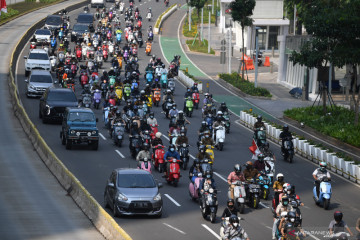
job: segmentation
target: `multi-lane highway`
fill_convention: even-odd
[[[17,71],[17,78],[21,99],[31,119],[39,130],[45,140],[55,153],[99,202],[103,202],[103,193],[106,181],[112,169],[120,167],[135,167],[137,163],[131,158],[127,140],[121,148],[114,146],[102,122],[102,110],[93,110],[99,119],[98,125],[101,135],[99,151],[92,151],[87,148],[75,147],[70,152],[62,145],[59,136],[61,126],[57,124],[43,124],[38,117],[38,111],[39,99],[30,99],[25,97],[24,66],[22,58],[20,58]],[[187,172],[183,172],[178,188],[165,184],[161,191],[164,203],[163,217],[159,219],[143,217],[129,217],[117,218],[116,220],[133,239],[202,239],[206,238],[213,239],[218,237],[220,226],[219,217],[214,225],[203,219],[198,205],[190,199],[188,192],[188,183]],[[315,205],[312,196],[313,179],[311,175],[316,166],[306,160],[296,157],[293,164],[286,163],[280,160],[276,161],[276,173],[282,172],[285,176],[285,180],[296,186],[296,191],[305,205],[302,209],[304,230],[313,231],[308,239],[323,239],[329,223],[335,209],[343,211],[348,225],[354,230],[355,221],[360,215],[360,209],[357,204],[360,194],[359,187],[335,175],[332,182],[333,194],[330,210],[326,211]],[[232,126],[231,133],[226,136],[224,151],[215,151],[214,176],[219,192],[218,196],[220,205],[218,215],[222,214],[227,198],[227,184],[225,180],[227,176],[233,169],[234,164],[239,163],[243,164],[250,159],[251,155],[248,148],[251,144],[252,132],[236,123],[238,116],[232,115],[231,120]],[[263,201],[257,210],[246,208],[241,223],[248,233],[251,239],[271,239],[272,215],[269,208],[271,201]],[[135,2],[144,18],[148,7],[152,8],[154,19],[150,23],[144,19],[143,33],[145,33],[149,24],[153,25],[157,16],[167,9],[162,1],[157,2],[153,0],[147,1]],[[196,110],[193,115],[188,126],[188,136],[190,140],[192,157],[196,155],[197,151],[196,146],[197,134],[201,121],[201,110]],[[168,129],[168,121],[161,112],[160,108],[154,107],[155,116],[160,124],[159,129],[162,133],[166,133]],[[182,107],[184,98],[185,88],[178,81],[175,93],[175,102]],[[149,59],[145,54],[145,48],[139,50],[139,62],[142,75]],[[152,48],[153,54],[163,58],[158,39],[156,35]],[[229,94],[224,89],[212,83],[210,90],[223,95]],[[281,155],[278,146],[271,144],[272,148],[279,160]],[[72,25],[75,21],[76,16],[82,9],[70,13]],[[159,173],[153,172],[155,178],[161,182],[165,182]],[[26,46],[22,55],[26,55],[30,47]],[[80,86],[76,87],[76,94],[80,94]],[[109,64],[105,63],[104,69],[109,69]],[[169,142],[164,138],[167,147]],[[177,2],[183,4],[185,0]],[[144,86],[143,80],[140,87]],[[111,3],[107,3],[108,8]]]

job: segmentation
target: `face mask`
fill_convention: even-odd
[[[151,119],[155,118],[153,117],[155,116],[150,116]]]
[[[170,148],[170,151],[174,152],[172,151],[176,150],[174,148]]]
[[[183,134],[182,132],[181,136],[185,136],[184,132]]]
[[[177,107],[173,107],[174,111],[176,108]]]
[[[233,223],[233,226],[236,227],[238,226],[238,223]]]
[[[228,207],[232,209],[234,206],[235,205],[228,205]]]

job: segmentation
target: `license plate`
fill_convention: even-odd
[[[141,208],[146,208],[147,207],[147,203],[136,203],[135,202],[134,207]]]

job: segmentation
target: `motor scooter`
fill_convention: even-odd
[[[261,172],[261,176],[258,177],[257,182],[260,186],[261,191],[260,193],[260,197],[265,200],[268,200],[269,194],[270,192],[271,180],[267,175],[265,172]]]
[[[221,239],[225,239],[225,232],[226,228],[230,225],[229,219],[230,219],[229,217],[225,217],[222,221],[221,223],[220,234]],[[245,240],[238,237],[233,237],[235,238],[231,238],[231,240]],[[238,217],[239,220],[242,220],[242,218]]]
[[[192,99],[186,99],[185,102],[185,112],[187,116],[187,117],[191,117],[193,112],[193,104],[194,106]]]
[[[146,83],[150,85],[152,84],[153,79],[153,75],[152,71],[146,71]]]
[[[236,181],[231,183],[233,184],[231,185],[235,185],[234,190],[234,197],[235,207],[238,209],[239,213],[244,214],[246,196],[245,185],[247,183],[240,181]],[[229,186],[228,196],[229,200],[231,197],[231,191]]]
[[[152,17],[152,13],[150,12],[148,12],[146,17],[150,23]]]
[[[260,185],[256,183],[256,182],[252,180],[254,179],[250,179],[250,184],[248,184],[249,191],[248,189],[249,194],[248,199],[249,206],[255,209],[257,209],[259,205],[260,201],[260,189],[261,191]]]
[[[165,178],[168,184],[173,184],[174,187],[177,187],[179,182],[180,176],[181,178],[180,171],[180,167],[179,163],[181,163],[181,161],[180,159],[172,158],[166,161],[170,164],[169,168],[169,172],[166,172],[166,174]]]
[[[130,141],[130,146],[129,146],[130,148],[131,156],[135,159],[139,152],[140,152],[142,145],[141,137],[138,135],[136,135],[132,137]]]
[[[125,130],[125,128],[124,124],[120,123],[118,123],[113,126],[113,131],[112,135],[113,139],[115,145],[120,147],[122,146],[123,138]]]
[[[200,97],[198,92],[194,92],[193,94],[192,92],[192,98],[193,104],[196,110],[197,108],[198,110],[199,105]]]
[[[150,135],[152,140],[155,139],[155,136],[158,131],[158,125],[156,124],[152,124],[151,126],[150,124],[151,130],[151,131]]]
[[[140,167],[139,165],[138,168],[139,169],[141,169],[147,171],[151,174],[152,172],[151,168],[152,170],[152,168],[150,160],[149,162],[147,158],[144,158],[143,160],[139,162]]]
[[[228,134],[230,133],[230,124],[231,126],[230,117],[231,114],[229,112],[225,112],[223,118],[224,116],[225,127],[227,135]]]
[[[171,79],[168,79],[167,85],[167,89],[170,89],[173,95],[175,91],[175,82],[173,78],[169,78]],[[163,73],[161,77],[163,77],[164,74]]]
[[[96,89],[93,96],[93,104],[95,109],[99,109],[100,104],[101,100],[101,93],[99,89]]]
[[[189,184],[189,194],[191,198],[193,201],[197,201],[200,195],[199,189],[202,178],[202,173],[198,173],[196,176],[192,176],[192,178]]]
[[[214,146],[210,145],[206,145],[206,151],[204,151],[210,155],[210,159],[209,159],[211,164],[215,163],[214,162],[214,157],[215,159],[213,148],[214,150]]]
[[[103,110],[103,119],[105,127],[109,129],[109,120],[108,115],[110,111],[110,107],[105,107]]]
[[[320,191],[319,192],[319,196],[317,196],[316,187],[317,186],[314,186],[313,191],[313,196],[314,200],[317,205],[323,205],[323,208],[327,210],[328,209],[330,205],[330,201],[332,193],[331,182],[330,184],[331,179],[329,179],[326,177],[321,177],[323,178],[319,179],[320,183],[320,188],[319,186]]]
[[[292,138],[285,138],[284,141],[284,156],[283,154],[284,161],[289,161],[287,162],[291,163],[293,162],[293,158],[295,153],[294,154],[294,149],[293,145]]]
[[[180,145],[178,149],[179,154],[180,156],[181,161],[182,159],[182,167],[184,171],[185,169],[186,171],[189,160],[189,144],[184,143]]]
[[[211,188],[207,191],[203,192],[201,198],[204,198],[203,203],[200,204],[200,208],[202,213],[203,218],[205,219],[209,216],[211,223],[214,223],[216,219],[216,215],[218,207],[218,202],[217,197],[216,190],[212,188]]]
[[[256,141],[258,147],[260,148],[264,146],[266,142],[266,129],[262,127],[259,127],[261,128],[255,130],[254,137],[254,138]]]
[[[215,145],[218,150],[222,151],[223,149],[224,144],[225,140],[225,122],[222,122],[223,125],[220,125],[214,129],[213,130],[213,135],[215,138]]]
[[[170,144],[174,144],[174,146],[179,135],[179,133],[178,129],[174,129],[170,135],[169,133],[170,143]]]
[[[159,144],[155,146],[155,153],[153,155],[153,164],[155,168],[156,169],[161,173],[163,172],[164,166],[164,157],[165,153],[164,146]]]
[[[200,163],[201,171],[204,176],[206,173],[206,171],[208,171],[212,172],[212,164],[210,159],[206,159],[206,158],[200,161]]]
[[[82,96],[82,100],[81,102],[83,107],[88,108],[90,108],[92,100],[91,99],[91,94],[83,94]]]
[[[151,53],[151,49],[152,47],[151,42],[147,42],[146,45],[146,47],[145,52],[148,57]]]

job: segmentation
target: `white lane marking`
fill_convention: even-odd
[[[171,197],[167,194],[164,194],[167,198],[173,202],[176,206],[180,207],[181,205]]]
[[[271,230],[273,229],[269,226],[264,226],[267,228]]]
[[[192,159],[196,159],[195,158],[193,155],[189,154],[189,155]]]
[[[142,6],[142,3],[139,5]]]
[[[99,133],[100,137],[104,140],[106,140],[106,139],[103,134]]]
[[[170,140],[167,136],[163,134],[162,136],[169,141]]]
[[[301,206],[307,209],[311,209],[311,208],[305,205],[303,206]]]
[[[125,157],[119,150],[115,150],[115,152],[119,155],[121,156],[119,157],[125,158]]]
[[[180,233],[185,235],[186,233],[180,230],[179,229],[172,226],[166,223],[163,223],[164,225],[170,228],[179,232],[180,232]]]
[[[226,179],[218,173],[217,172],[213,172],[214,174],[224,181],[227,182],[227,179]]]
[[[201,224],[204,228],[208,230],[208,231],[218,239],[221,240],[221,237],[210,228],[206,225],[205,224]]]
[[[262,202],[258,203],[263,207],[266,208],[270,208],[264,204]]]
[[[316,240],[320,240],[320,239],[311,234],[309,231],[304,230],[306,234],[307,235]]]

